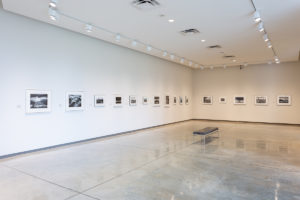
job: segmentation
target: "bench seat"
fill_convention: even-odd
[[[193,134],[203,135],[207,135],[215,131],[219,130],[219,128],[215,127],[207,127],[198,131],[193,132]]]

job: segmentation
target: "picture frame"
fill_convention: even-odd
[[[183,97],[181,96],[179,96],[179,104],[182,105],[183,105]]]
[[[185,105],[189,105],[189,97],[187,96],[185,96]]]
[[[170,106],[170,96],[169,95],[165,95],[164,101],[164,105],[167,107]]]
[[[160,96],[153,96],[153,105],[158,107],[158,105],[159,107],[161,103],[160,100]]]
[[[67,92],[66,95],[66,111],[80,111],[84,110],[85,105],[84,92],[80,91],[75,91],[73,92]]]
[[[280,106],[289,106],[293,103],[292,102],[291,103],[292,99],[290,95],[278,95],[277,98],[277,105]]]
[[[144,96],[142,98],[142,104],[144,105],[148,105],[148,97]]]
[[[94,95],[94,107],[104,107],[106,104],[106,100],[104,95]]]
[[[137,106],[137,96],[133,95],[129,96],[129,106]]]
[[[266,96],[255,96],[254,100],[255,104],[255,105],[260,106],[267,106],[268,104],[268,97]]]
[[[238,95],[234,96],[234,105],[246,105],[246,97],[242,95]]]
[[[122,107],[123,106],[123,102],[124,100],[122,95],[115,94],[114,96],[113,94],[113,103],[114,107]]]
[[[226,104],[227,102],[227,98],[223,96],[221,97],[219,97],[219,103],[222,104]]]
[[[26,90],[26,104],[25,108],[26,107],[25,112],[28,113],[44,113],[51,112],[51,103],[52,105],[51,98],[51,91],[47,90]]]
[[[177,105],[177,97],[175,95],[173,98],[173,105]]]
[[[212,105],[213,103],[213,97],[211,96],[203,96],[202,99],[202,104],[207,105]]]

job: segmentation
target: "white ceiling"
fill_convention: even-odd
[[[161,52],[154,49],[149,52],[143,45],[139,44],[135,47],[130,46],[130,40],[125,39],[125,36],[160,49],[173,53],[179,57],[183,57],[196,63],[207,66],[213,65],[218,66],[225,64],[229,65],[247,63],[251,64],[264,63],[274,59],[274,55],[271,49],[267,48],[261,34],[257,29],[252,17],[254,10],[250,0],[228,0],[224,1],[218,0],[157,0],[162,5],[150,10],[139,10],[131,5],[132,0],[59,0],[57,4],[58,11],[64,14],[106,29],[114,33],[120,33],[122,37],[120,42],[115,41],[114,35],[100,30],[95,30],[89,35],[100,39],[170,60],[169,56],[163,57]],[[266,29],[275,51],[282,62],[298,60],[300,45],[300,0],[256,0],[255,4],[260,13]],[[84,30],[84,25],[63,15],[56,21],[49,20],[48,8],[49,0],[2,0],[4,9],[19,14],[81,33],[88,34]],[[178,32],[190,28],[197,28],[201,33],[188,36],[184,36]],[[233,64],[232,59],[223,59],[223,55],[235,55],[237,62]],[[211,45],[221,45],[222,49],[207,49]],[[167,19],[175,19],[175,23],[169,23]],[[179,58],[175,58],[174,62],[179,62]],[[206,42],[200,42],[204,38]]]

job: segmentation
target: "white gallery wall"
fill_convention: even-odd
[[[292,63],[254,65],[248,66],[241,70],[237,67],[228,68],[226,69],[220,68],[212,70],[198,70],[193,73],[193,119],[200,119],[225,120],[240,121],[280,123],[300,124],[300,62]],[[278,106],[276,99],[278,95],[290,95],[292,99],[292,106]],[[268,96],[269,105],[265,106],[259,106],[255,105],[255,96]],[[246,96],[246,105],[234,105],[233,97],[236,95]],[[202,105],[202,96],[213,96],[213,105]],[[219,97],[227,97],[227,104],[219,104]]]
[[[152,100],[154,95],[183,96],[192,96],[192,70],[186,67],[98,40],[6,12],[0,9],[0,23],[1,27],[0,38],[0,89],[2,97],[0,99],[0,156],[97,137],[133,130],[191,119],[192,105],[176,105],[153,107]],[[26,89],[51,90],[52,98],[52,111],[48,113],[25,114],[25,93]],[[84,91],[86,99],[86,107],[84,111],[65,112],[65,105],[66,91]],[[94,108],[94,95],[105,95],[108,102],[106,107]],[[112,94],[120,94],[125,98],[123,107],[115,108],[112,103]],[[128,95],[138,95],[138,106],[129,108]],[[142,105],[142,96],[147,96],[150,100],[150,105]]]

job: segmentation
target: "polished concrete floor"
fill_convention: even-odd
[[[150,129],[129,134],[41,152],[34,153],[4,160],[0,160],[0,200],[91,200],[95,199],[106,200],[208,200],[216,199],[227,200],[247,199],[252,200],[300,200],[300,127],[272,125],[239,123],[198,121],[191,121]],[[219,135],[215,134],[208,138],[204,146],[200,136],[194,136],[191,132],[207,126],[216,126],[220,128]]]

